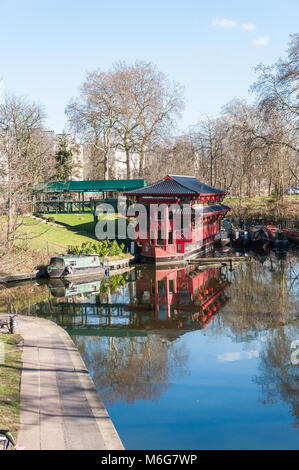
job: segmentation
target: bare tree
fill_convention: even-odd
[[[6,242],[6,247],[9,251],[14,244],[18,227],[21,225],[20,216],[28,207],[28,203],[30,200],[31,188],[34,184],[45,176],[49,174],[49,149],[50,147],[47,135],[42,126],[44,117],[44,113],[38,105],[29,102],[24,98],[17,97],[13,95],[6,95],[0,106],[0,177],[2,181],[1,187],[2,205],[2,213],[7,214],[7,223],[5,224]]]
[[[222,160],[224,149],[224,145],[226,134],[224,119],[221,117],[216,118],[207,118],[201,121],[191,129],[191,137],[197,154],[198,166],[198,170],[202,177],[212,186],[218,185],[223,162]]]
[[[76,134],[80,136],[83,143],[89,147],[94,161],[97,160],[97,165],[103,165],[104,169],[104,178],[109,180],[109,175],[111,152],[115,145],[114,137],[116,117],[116,100],[113,76],[109,73],[96,71],[87,74],[86,80],[80,88],[80,96],[76,99],[72,100],[66,109],[70,127]]]
[[[194,146],[192,140],[188,134],[184,134],[176,137],[170,137],[158,143],[153,150],[149,153],[149,157],[145,162],[145,172],[147,176],[147,182],[151,183],[160,179],[167,174],[173,174],[175,168],[175,173],[183,175],[198,174],[197,169],[197,158]]]
[[[288,54],[286,58],[280,59],[272,66],[266,66],[261,64],[256,67],[256,71],[259,75],[257,80],[251,87],[251,91],[257,95],[258,105],[265,112],[264,117],[270,119],[273,113],[282,115],[285,123],[288,127],[288,131],[281,140],[275,138],[272,140],[273,144],[283,145],[289,147],[299,155],[298,132],[298,127],[299,107],[298,103],[299,91],[299,70],[298,66],[299,62],[299,33],[292,36],[288,50]]]
[[[162,73],[151,63],[137,62],[133,65],[129,65],[124,62],[115,63],[109,73],[93,72],[88,74],[85,82],[80,89],[80,97],[70,103],[66,109],[70,126],[87,143],[93,147],[97,154],[99,163],[104,164],[105,179],[109,179],[109,172],[113,167],[112,157],[114,148],[124,152],[126,159],[127,178],[132,178],[132,154],[139,154],[139,176],[143,176],[145,157],[171,129],[183,106],[183,100],[180,86],[175,83],[170,83]]]
[[[182,93],[182,88],[178,83],[169,81],[164,74],[158,71],[156,67],[151,63],[141,62],[137,62],[132,66],[123,63],[117,64],[114,69],[117,77],[118,75],[126,91],[123,96],[129,95],[130,99],[124,102],[123,108],[124,113],[120,113],[120,121],[125,132],[119,132],[120,139],[123,143],[123,147],[127,154],[129,149],[135,150],[139,155],[139,176],[144,177],[144,168],[146,155],[149,155],[166,136],[170,136],[173,132],[175,127],[176,118],[180,117],[180,113],[184,105]]]

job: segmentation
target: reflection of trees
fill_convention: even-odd
[[[298,286],[296,282],[298,275],[298,264],[295,257],[284,260],[269,257],[264,264],[254,263],[239,266],[231,275],[232,284],[228,292],[232,299],[230,303],[223,310],[223,326],[229,326],[231,332],[236,340],[249,340],[255,338],[259,332],[266,331],[266,341],[260,355],[260,363],[259,367],[261,375],[255,378],[255,382],[262,387],[263,403],[275,403],[279,398],[291,406],[292,414],[296,420],[295,424],[299,426],[299,385],[298,381],[299,365],[292,364],[291,359],[292,350],[291,345],[299,324],[296,300],[298,293]]]
[[[281,260],[274,260],[270,258],[264,265],[254,262],[240,265],[231,275],[232,284],[228,291],[232,300],[223,310],[224,314],[223,318],[226,325],[230,326],[233,333],[239,337],[245,334],[253,335],[254,333],[263,329],[273,328],[286,324],[295,319],[296,305],[295,290],[295,286],[292,280],[294,268],[294,262],[291,260],[287,261]]]
[[[291,348],[291,344],[294,337],[294,329],[280,328],[271,332],[264,349],[260,354],[260,367],[261,375],[255,379],[256,383],[261,386],[263,395],[263,403],[268,404],[277,402],[277,398],[279,398],[287,403],[291,405],[292,414],[295,418],[295,426],[299,426],[299,383],[298,379],[299,373],[299,364],[296,365],[291,363],[291,355],[293,351]]]
[[[91,373],[104,401],[109,405],[117,401],[122,400],[131,403],[138,399],[145,399],[150,400],[157,399],[169,386],[172,380],[178,376],[183,376],[187,374],[187,365],[188,355],[183,343],[172,343],[160,335],[150,335],[143,337],[126,337],[76,338],[77,345]]]
[[[39,302],[48,302],[51,297],[48,287],[45,283],[40,285],[34,282],[30,283],[29,282],[24,285],[21,284],[13,287],[5,288],[5,285],[0,286],[0,310],[10,313],[21,313],[23,314],[30,313],[33,308],[34,311],[34,306]]]
[[[125,284],[125,280],[124,276],[120,274],[116,274],[106,278],[102,280],[100,287],[100,293],[104,294],[108,294],[110,290],[110,292],[115,293],[119,287]]]

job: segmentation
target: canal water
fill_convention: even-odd
[[[128,273],[102,281],[91,278],[70,283],[55,281],[20,285],[0,291],[0,310],[46,317],[66,328],[77,346],[103,400],[126,449],[299,449],[299,251],[290,250],[286,253],[271,253],[267,255],[255,255],[254,261],[233,267],[203,267],[193,264],[185,268],[158,269],[137,266]]]

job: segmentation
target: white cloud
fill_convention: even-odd
[[[253,23],[245,23],[240,26],[240,27],[245,30],[248,31],[253,31],[257,28],[256,27]]]
[[[212,21],[212,25],[221,27],[226,28],[236,28],[243,29],[247,31],[253,31],[257,28],[256,27],[253,23],[247,23],[239,24],[233,20],[226,19],[224,18],[220,19],[217,17]]]
[[[270,40],[269,36],[263,36],[253,40],[253,44],[259,47],[263,47],[268,45]]]
[[[222,18],[224,19],[215,18],[212,22],[212,23],[214,26],[218,26],[228,28],[234,28],[238,26],[236,22],[231,20],[226,19]]]
[[[231,362],[238,361],[242,359],[249,359],[256,358],[259,356],[259,352],[256,350],[249,350],[251,351],[243,352],[234,352],[221,354],[217,356],[218,362]]]

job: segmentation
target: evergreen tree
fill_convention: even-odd
[[[58,145],[57,150],[55,154],[56,164],[56,179],[61,181],[65,181],[69,179],[74,172],[74,167],[78,165],[74,165],[74,156],[78,154],[78,146],[64,131],[58,138]]]

